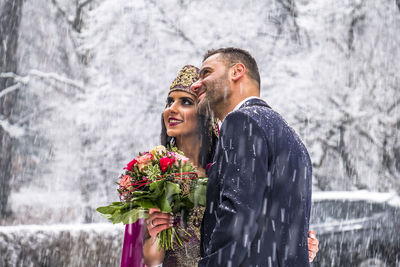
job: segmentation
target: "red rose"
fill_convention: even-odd
[[[128,170],[129,171],[133,171],[133,168],[136,163],[137,165],[137,161],[138,160],[134,159],[132,161],[128,163],[126,167],[124,169]]]
[[[168,157],[165,157],[160,159],[160,165],[162,172],[165,172],[166,171],[168,167],[172,167],[172,165],[175,161],[176,160]]]

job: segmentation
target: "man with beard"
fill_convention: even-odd
[[[209,112],[222,121],[221,131],[212,166],[208,171],[207,204],[201,231],[201,252],[202,258],[199,262],[199,266],[309,266],[307,240],[311,200],[311,162],[307,151],[300,139],[279,114],[274,111],[260,97],[260,78],[256,62],[248,52],[237,48],[223,48],[209,51],[204,57],[199,79],[190,89],[198,95],[199,109],[203,112]]]

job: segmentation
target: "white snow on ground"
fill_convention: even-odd
[[[358,191],[324,191],[314,192],[312,195],[312,201],[331,200],[342,200],[357,201],[361,200],[366,201],[382,203],[384,202],[388,202],[393,205],[397,205],[400,206],[400,199],[398,195],[394,192],[380,193],[382,192],[372,192],[364,190]]]
[[[42,225],[26,225],[4,226],[0,226],[0,232],[6,234],[26,232],[52,232],[69,231],[71,234],[78,233],[81,231],[106,232],[112,232],[117,230],[122,232],[126,227],[122,224],[100,223],[93,223],[91,224],[64,224]]]

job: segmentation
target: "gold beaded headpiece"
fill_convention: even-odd
[[[186,65],[179,71],[178,75],[175,79],[170,87],[170,89],[169,94],[174,91],[183,91],[189,93],[197,98],[196,94],[190,90],[190,86],[199,79],[199,68],[196,67],[192,65]]]

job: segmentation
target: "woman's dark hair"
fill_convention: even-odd
[[[214,155],[216,145],[218,138],[214,132],[211,118],[202,114],[198,114],[198,128],[197,130],[199,134],[200,138],[199,164],[205,169],[208,163],[211,163]],[[161,120],[161,133],[160,137],[162,145],[167,146],[175,145],[173,137],[168,136],[166,131],[166,127],[164,123],[163,115],[162,113]]]

